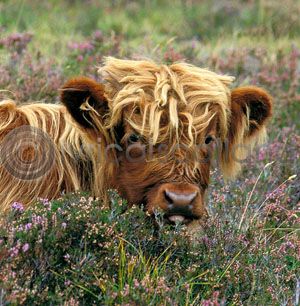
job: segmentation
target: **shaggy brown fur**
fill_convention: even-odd
[[[5,101],[0,103],[0,140],[5,144],[7,134],[17,127],[28,125],[39,128],[48,134],[54,143],[55,157],[51,169],[35,180],[23,180],[14,177],[8,172],[3,161],[0,170],[0,198],[2,211],[8,208],[12,201],[17,200],[29,205],[36,197],[54,198],[58,196],[62,191],[91,190],[95,196],[104,196],[108,187],[117,188],[130,204],[145,204],[147,210],[151,213],[158,208],[165,210],[171,221],[181,220],[185,222],[205,216],[204,194],[209,182],[210,157],[213,150],[213,140],[217,138],[221,146],[220,163],[225,176],[231,178],[239,171],[240,163],[236,160],[245,156],[249,150],[245,150],[244,145],[252,147],[256,143],[264,140],[266,120],[271,116],[272,102],[271,98],[264,90],[254,87],[244,87],[230,91],[229,86],[233,80],[232,77],[218,75],[210,71],[186,64],[158,65],[150,61],[130,61],[108,58],[99,71],[105,83],[100,84],[86,78],[76,78],[66,83],[61,90],[61,101],[65,106],[34,104],[17,107],[12,101]],[[30,160],[32,154],[26,154],[25,159]]]
[[[35,104],[23,105],[18,107],[14,102],[9,100],[0,102],[0,129],[1,155],[0,176],[1,180],[0,187],[0,201],[1,211],[5,210],[15,201],[19,201],[27,205],[39,197],[46,198],[54,198],[58,196],[63,192],[68,192],[81,189],[91,189],[91,184],[88,177],[94,169],[90,165],[91,161],[97,163],[85,137],[79,130],[74,127],[73,121],[67,113],[65,107],[57,105],[39,104]],[[51,167],[46,167],[45,172],[35,177],[34,172],[38,171],[43,168],[43,163],[45,159],[51,159],[50,153],[54,155],[53,162]],[[48,147],[39,148],[35,145],[43,146],[49,144],[55,151],[47,151]],[[39,129],[42,133],[35,133],[35,130],[27,130],[28,126]],[[43,138],[43,132],[50,137],[48,140]]]

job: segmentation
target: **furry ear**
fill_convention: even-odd
[[[258,132],[264,127],[266,122],[272,115],[272,97],[264,90],[260,88],[256,87],[252,87],[242,87],[232,90],[231,94],[232,114],[233,120],[235,120],[235,116],[241,115],[242,113],[247,116],[248,122],[248,127],[247,136],[253,136],[257,132]]]
[[[76,122],[80,125],[79,126],[89,132],[93,131],[97,133],[98,132],[104,132],[103,127],[104,120],[104,116],[108,114],[109,110],[107,101],[105,97],[104,90],[104,86],[100,84],[89,78],[83,77],[79,77],[72,79],[65,83],[61,90],[60,97],[61,102],[65,105],[68,111]]]
[[[227,138],[223,145],[221,160],[221,166],[226,177],[232,177],[241,169],[241,162],[247,155],[255,145],[263,143],[266,137],[266,124],[268,120],[272,115],[272,97],[264,90],[260,88],[252,86],[247,87],[242,87],[232,90],[231,95],[231,113]]]

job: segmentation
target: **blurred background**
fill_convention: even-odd
[[[67,0],[63,1],[3,0],[0,3],[0,52],[1,58],[0,87],[11,90],[19,100],[35,99],[53,101],[55,90],[65,78],[78,74],[96,75],[96,66],[100,64],[103,57],[109,55],[124,58],[150,58],[161,62],[186,61],[224,73],[235,75],[238,83],[260,83],[268,86],[272,90],[276,87],[284,86],[284,92],[279,92],[287,100],[295,99],[296,93],[291,87],[296,87],[293,72],[299,72],[300,18],[300,0],[275,1],[269,0],[225,1],[178,0],[170,1],[161,0],[151,1],[126,1],[122,0],[106,1],[87,0],[83,1]],[[37,77],[35,82],[27,80],[28,76]]]
[[[97,68],[101,63],[104,56],[139,59],[148,58],[165,63],[177,61],[186,61],[218,72],[232,75],[236,77],[235,85],[248,84],[260,85],[268,90],[275,98],[275,116],[273,121],[278,127],[295,126],[299,130],[299,111],[300,91],[299,87],[300,57],[300,0],[277,1],[271,0],[219,1],[184,0],[128,1],[121,0],[105,1],[87,0],[83,1],[69,0],[61,1],[1,0],[0,8],[0,89],[8,90],[3,94],[21,102],[32,101],[57,102],[57,89],[70,77],[81,74],[97,78]]]

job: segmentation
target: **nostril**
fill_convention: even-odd
[[[165,193],[164,194],[165,198],[169,205],[172,205],[173,204],[172,193],[167,190],[163,192]]]
[[[167,190],[165,190],[164,193],[165,198],[169,205],[188,205],[190,206],[197,195],[197,192],[187,193],[178,193]]]

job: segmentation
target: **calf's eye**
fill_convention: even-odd
[[[205,138],[205,144],[209,144],[210,143],[214,140],[213,136],[209,135]]]
[[[128,139],[128,142],[131,143],[135,143],[139,141],[141,137],[139,136],[141,135],[135,134],[131,134]]]

